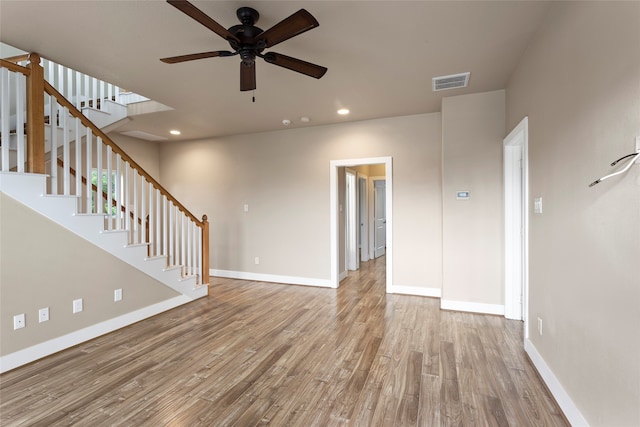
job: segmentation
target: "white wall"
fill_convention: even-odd
[[[504,310],[503,247],[502,141],[505,135],[505,91],[490,92],[444,98],[442,106],[443,186],[443,284],[442,307],[454,309],[502,314]],[[462,190],[471,192],[469,200],[456,200],[456,192]]]
[[[442,263],[441,216],[441,119],[439,113],[331,125],[187,142],[162,143],[160,155],[163,184],[198,215],[206,213],[211,221],[212,269],[330,280],[330,160],[393,156],[394,190],[394,284],[400,286],[440,288]],[[249,204],[249,213],[243,213],[243,204]],[[260,265],[253,264],[255,256],[260,257]]]
[[[556,2],[552,6],[543,26],[528,48],[507,87],[507,123],[510,130],[525,116],[529,116],[529,139],[530,195],[543,198],[543,214],[530,214],[530,343],[533,354],[537,353],[557,382],[556,390],[564,391],[575,408],[567,412],[577,426],[583,423],[582,415],[591,426],[639,426],[640,422],[640,272],[640,166],[634,166],[626,176],[613,178],[591,188],[587,184],[614,170],[608,163],[634,150],[634,138],[640,135],[640,2]],[[543,336],[536,329],[537,317],[543,320]]]

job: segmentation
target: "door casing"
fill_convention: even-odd
[[[389,293],[393,285],[393,202],[392,157],[389,156],[385,157],[379,157],[333,160],[330,161],[330,262],[331,265],[330,278],[331,287],[335,288],[339,287],[339,231],[338,226],[339,222],[338,177],[338,168],[351,166],[381,164],[385,164],[386,200],[387,233],[386,268],[386,292]]]

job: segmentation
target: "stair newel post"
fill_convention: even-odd
[[[201,285],[209,285],[210,280],[209,279],[209,224],[208,220],[207,215],[203,215],[202,220],[202,274]]]
[[[30,53],[27,67],[31,70],[26,79],[27,93],[27,172],[34,173],[45,174],[45,151],[44,146],[45,142],[44,129],[44,70],[40,64],[40,56],[35,53]],[[51,167],[57,167],[53,163]]]

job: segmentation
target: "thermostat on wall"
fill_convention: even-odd
[[[466,200],[470,199],[470,192],[468,191],[457,191],[456,194],[456,199],[459,200]]]

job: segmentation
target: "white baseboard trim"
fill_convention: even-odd
[[[4,356],[0,357],[0,374],[18,367],[103,335],[166,311],[194,300],[184,295],[175,297],[99,323],[70,333]]]
[[[256,281],[269,282],[287,284],[323,287],[332,287],[330,279],[307,278],[301,277],[276,275],[226,270],[210,269],[210,275],[218,277]]]
[[[497,315],[505,315],[504,305],[498,304],[491,304],[460,301],[441,299],[441,309],[446,310],[459,311]]]
[[[346,278],[347,278],[348,274],[348,271],[346,270],[342,272],[339,275],[339,282],[340,282]]]
[[[546,363],[533,344],[529,339],[525,339],[524,347],[526,352],[540,375],[556,401],[562,410],[565,416],[572,426],[589,427],[588,423],[552,371]]]
[[[389,293],[411,295],[441,298],[441,288],[432,288],[412,286],[397,286],[393,285],[388,291]]]

